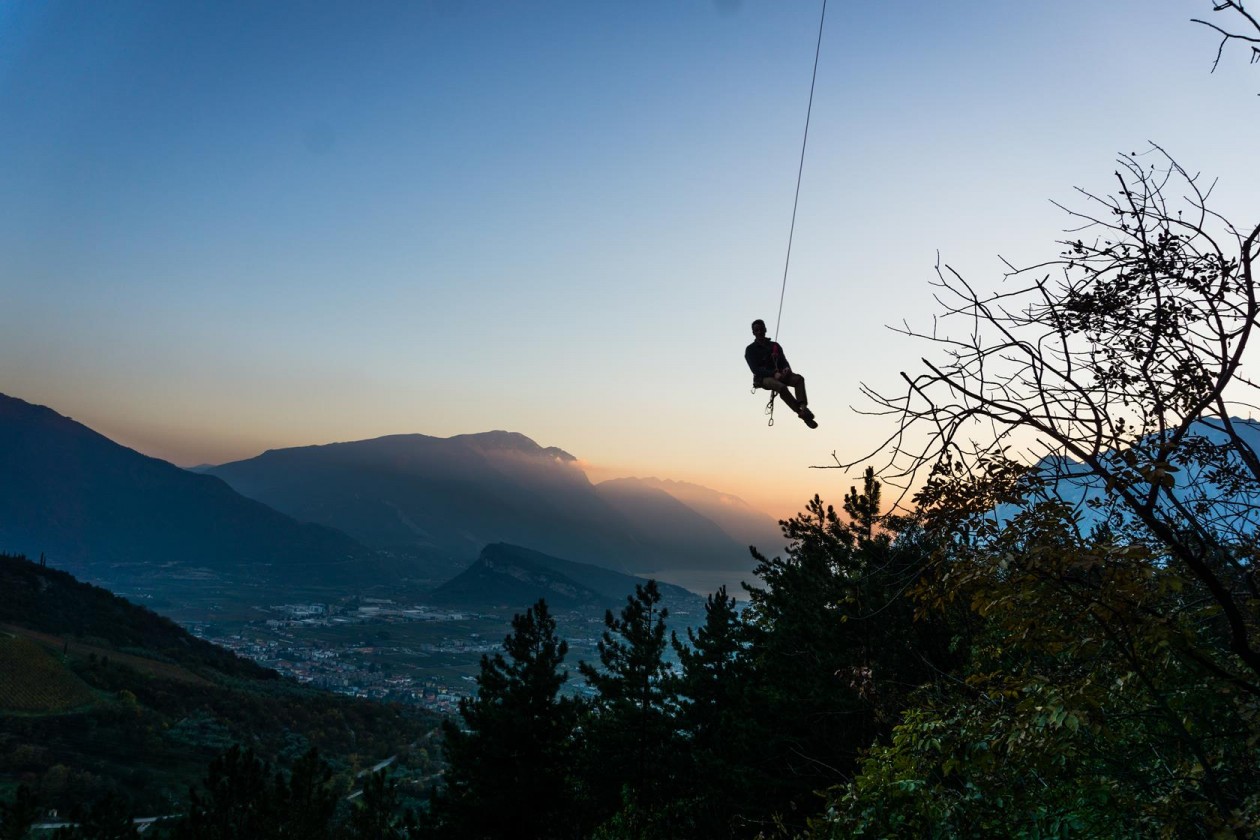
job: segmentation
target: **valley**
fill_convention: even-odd
[[[350,696],[413,705],[444,714],[457,713],[459,699],[473,695],[481,658],[499,653],[513,614],[524,609],[484,608],[473,610],[435,606],[416,600],[345,596],[333,600],[257,605],[226,600],[219,594],[202,600],[191,594],[181,606],[166,606],[162,611],[195,635],[304,684]],[[587,607],[554,611],[560,636],[570,644],[566,665],[571,675],[564,692],[572,696],[588,691],[577,673],[578,661],[598,662],[597,644],[604,630],[604,610]],[[703,621],[703,599],[672,591],[669,627],[681,636]],[[127,596],[143,604],[145,593],[132,590]]]

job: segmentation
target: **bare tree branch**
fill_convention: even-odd
[[[1242,3],[1235,0],[1226,0],[1213,5],[1213,12],[1234,11],[1256,34],[1245,34],[1239,31],[1231,31],[1215,23],[1197,18],[1191,19],[1191,22],[1203,25],[1219,33],[1222,37],[1210,72],[1215,72],[1220,62],[1226,44],[1232,40],[1236,40],[1252,44],[1250,63],[1260,62],[1260,38],[1260,21],[1245,9]]]
[[[1230,417],[1230,407],[1246,405],[1257,384],[1239,374],[1260,316],[1254,273],[1260,225],[1241,231],[1207,207],[1210,190],[1154,143],[1147,152],[1120,157],[1114,196],[1102,196],[1080,189],[1084,209],[1063,208],[1074,222],[1058,258],[1022,269],[1010,267],[998,292],[981,293],[960,273],[937,261],[936,296],[943,312],[925,333],[905,325],[897,331],[929,343],[935,350],[917,375],[902,373],[903,391],[888,394],[863,384],[871,413],[897,416],[897,426],[877,451],[855,461],[822,468],[850,468],[883,454],[882,478],[901,488],[919,487],[914,500],[928,512],[955,503],[955,526],[969,531],[966,518],[1032,498],[1059,495],[1070,485],[1098,511],[1096,515],[1155,547],[1164,562],[1182,569],[1218,607],[1228,633],[1229,648],[1253,675],[1260,675],[1260,603],[1255,570],[1245,558],[1260,539],[1260,429]],[[974,498],[957,508],[964,484]]]

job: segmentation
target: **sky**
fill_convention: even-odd
[[[1214,205],[1237,222],[1257,222],[1260,69],[1236,46],[1211,73],[1219,38],[1190,18],[1212,16],[1210,0],[903,0],[897,3],[832,0],[827,7],[789,270],[782,282],[822,2],[798,0],[523,0],[374,2],[9,0],[0,4],[0,392],[51,407],[136,450],[186,466],[249,458],[267,449],[415,432],[443,436],[506,428],[576,455],[595,480],[632,474],[690,481],[738,495],[778,517],[793,515],[815,492],[836,503],[858,476],[810,468],[863,458],[888,431],[889,419],[862,415],[861,383],[894,391],[902,370],[916,370],[925,349],[888,325],[931,326],[937,254],[982,290],[999,286],[1003,256],[1019,265],[1053,257],[1068,219],[1050,201],[1074,203],[1074,187],[1108,191],[1117,155],[1158,142],[1189,169],[1218,180]],[[813,432],[781,409],[771,429],[742,357],[752,318],[765,318],[807,386],[821,428]]]

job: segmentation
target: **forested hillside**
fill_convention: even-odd
[[[110,795],[125,803],[133,813],[170,813],[182,808],[189,787],[203,777],[212,759],[236,743],[247,745],[261,758],[288,766],[315,747],[343,780],[381,759],[401,754],[415,765],[418,777],[434,772],[426,748],[437,719],[426,713],[307,689],[186,633],[172,622],[102,590],[16,555],[0,557],[0,789],[7,793],[24,784],[45,808],[82,809]]]

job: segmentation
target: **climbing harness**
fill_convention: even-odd
[[[773,416],[775,400],[778,392],[771,389],[771,396],[765,407],[765,413],[768,417],[768,426],[773,428],[774,422],[774,416]],[[771,357],[777,371],[778,365],[777,359],[779,355],[779,346],[776,342],[772,342]],[[758,388],[755,384],[749,393],[755,394]]]
[[[777,342],[780,332],[781,317],[790,263],[790,259],[801,184],[813,102],[822,36],[825,19],[827,0],[823,0],[820,18],[808,104],[799,163],[797,180],[783,275],[778,312],[773,340]],[[774,423],[773,411],[777,391],[772,391],[765,412],[769,418],[767,425],[772,427]],[[758,389],[754,385],[753,394]]]

